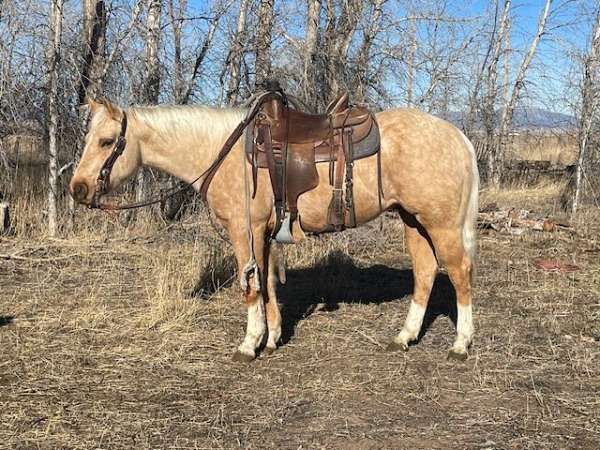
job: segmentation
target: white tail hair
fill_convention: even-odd
[[[464,140],[471,155],[472,163],[472,177],[470,189],[463,227],[462,238],[463,236],[463,245],[474,266],[477,248],[476,243],[476,231],[478,208],[479,184],[479,174],[476,155],[474,148],[472,144],[467,137],[463,135]]]

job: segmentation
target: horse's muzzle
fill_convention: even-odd
[[[70,184],[69,189],[71,195],[76,202],[81,203],[86,203],[87,198],[89,193],[89,189],[86,183],[78,181],[73,180]]]

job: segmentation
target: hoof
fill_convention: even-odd
[[[232,360],[236,362],[248,363],[252,362],[255,358],[255,356],[240,352],[238,349],[232,356]]]
[[[386,348],[386,351],[391,352],[395,352],[400,351],[407,352],[408,350],[408,345],[402,343],[398,343],[395,341],[391,341]]]
[[[265,355],[271,355],[275,352],[276,348],[277,347],[268,347],[268,346],[264,348],[264,351]]]
[[[467,352],[459,352],[453,349],[451,349],[448,354],[448,360],[464,361],[466,360],[468,356]]]

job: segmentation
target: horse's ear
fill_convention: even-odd
[[[116,120],[120,120],[121,116],[121,112],[120,108],[109,101],[109,100],[105,99],[101,99],[100,101],[101,103],[106,109],[111,118],[115,119]]]
[[[100,108],[101,104],[90,97],[86,96],[84,105],[82,105],[82,108],[89,108],[89,110],[92,114],[94,113]]]

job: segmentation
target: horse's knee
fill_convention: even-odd
[[[248,288],[244,294],[244,303],[248,306],[253,305],[258,301],[261,296],[259,291],[249,288]]]

